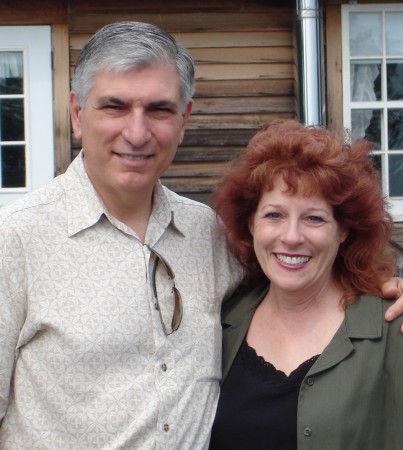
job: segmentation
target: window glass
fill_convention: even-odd
[[[26,182],[26,173],[25,150],[25,146],[21,145],[2,145],[1,152],[2,159],[1,170],[2,188],[12,188],[25,186]]]
[[[385,24],[386,46],[386,51],[387,55],[391,56],[396,55],[402,55],[403,41],[403,32],[402,28],[403,20],[403,12],[395,12],[391,13],[385,13]]]
[[[403,150],[403,109],[389,109],[388,114],[388,146],[390,150]]]
[[[381,172],[382,189],[388,198],[394,220],[403,221],[403,4],[357,4],[355,5],[342,5],[343,103],[343,118],[345,127],[351,130],[351,140],[365,138],[374,143],[373,156]]]
[[[374,150],[378,150],[382,148],[382,137],[381,130],[382,110],[376,109],[355,109],[351,111],[351,123],[352,141],[362,138],[365,138],[374,143]]]
[[[0,188],[22,188],[26,187],[26,173],[25,130],[25,117],[23,87],[23,52],[0,51],[0,170]]]
[[[381,53],[381,14],[377,13],[351,13],[350,16],[349,28],[350,32],[350,52],[351,56],[379,56]]]
[[[366,101],[381,100],[381,61],[353,61],[350,68],[351,96],[352,101]]]
[[[390,189],[390,195],[397,197],[403,197],[403,155],[391,155],[389,158],[389,167]]]
[[[51,26],[0,26],[0,207],[8,204],[30,191],[42,186],[53,178],[55,173],[54,156],[54,146],[52,66],[52,51]]]
[[[0,95],[4,95],[23,94],[23,65],[22,52],[18,52],[0,51]]]
[[[387,62],[386,66],[387,78],[387,100],[403,100],[403,60],[397,61]]]

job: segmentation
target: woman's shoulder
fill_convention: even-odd
[[[223,302],[221,314],[223,323],[238,319],[238,318],[243,316],[252,310],[255,310],[266,294],[269,287],[269,283],[262,283],[254,284],[250,282],[243,282],[237,289],[228,299]]]
[[[379,337],[384,336],[396,336],[403,346],[403,336],[400,332],[400,327],[402,323],[402,319],[398,318],[391,322],[387,322],[384,317],[388,307],[392,305],[394,300],[387,299],[368,294],[362,294],[357,301],[347,306],[346,313],[346,321],[350,330],[354,329],[374,333],[379,334]]]

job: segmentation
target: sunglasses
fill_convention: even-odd
[[[178,330],[182,319],[183,310],[181,294],[175,285],[175,276],[173,270],[164,258],[156,251],[148,246],[154,262],[151,273],[151,285],[155,303],[155,308],[158,310],[164,332],[167,336]],[[157,270],[159,266],[163,269],[167,277],[170,292],[169,296],[172,298],[173,306],[173,314],[169,326],[165,323],[161,309],[158,292],[157,285]],[[158,277],[160,280],[161,273]]]

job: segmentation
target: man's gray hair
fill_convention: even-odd
[[[100,29],[84,46],[77,61],[72,82],[72,89],[76,92],[80,105],[84,106],[97,73],[104,70],[121,72],[156,64],[167,64],[175,67],[179,77],[181,101],[183,111],[194,94],[195,88],[194,62],[188,50],[182,45],[177,43],[171,35],[157,26],[145,23],[129,21],[108,24]]]

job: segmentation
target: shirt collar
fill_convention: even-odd
[[[97,223],[106,211],[105,206],[96,192],[85,170],[83,162],[83,151],[73,160],[68,169],[63,180],[66,194],[66,204],[68,219],[68,235],[72,236],[92,226]]]
[[[75,158],[69,167],[65,175],[64,182],[64,186],[67,200],[66,205],[68,217],[68,235],[72,236],[94,225],[100,221],[102,217],[108,217],[112,223],[116,226],[117,219],[112,218],[106,207],[95,190],[85,170],[83,162],[83,151]],[[170,225],[173,230],[183,235],[185,234],[185,227],[181,227],[180,220],[175,220],[175,212],[167,191],[158,180],[155,187],[153,197],[153,208],[147,231],[146,243],[152,247],[160,234]],[[121,228],[125,231],[126,226],[123,223]]]

